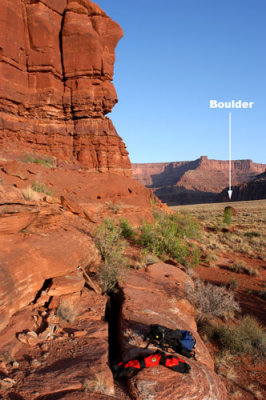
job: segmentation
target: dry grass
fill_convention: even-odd
[[[109,396],[113,396],[114,394],[114,388],[111,386],[108,387],[108,383],[106,381],[106,376],[104,376],[100,373],[96,373],[91,377],[86,379],[84,383],[84,391],[88,393],[97,393],[104,394]]]
[[[27,200],[31,200],[36,201],[40,200],[40,194],[35,191],[30,185],[22,190],[22,194],[26,201]]]
[[[56,311],[57,316],[62,320],[70,323],[74,321],[78,313],[78,310],[77,305],[72,302],[68,299],[62,299]]]
[[[234,298],[234,293],[230,291],[224,287],[220,287],[209,283],[205,284],[204,282],[197,278],[194,282],[194,287],[188,286],[187,289],[187,296],[189,300],[196,308],[198,316],[197,315],[197,320],[203,319],[207,317],[215,318],[218,317],[230,318],[233,317],[235,312],[240,311],[239,305]]]
[[[206,247],[206,252],[230,252],[246,254],[251,257],[265,259],[266,235],[266,226],[265,222],[266,204],[266,200],[255,201],[224,203],[204,204],[180,206],[170,207],[174,210],[182,212],[187,212],[191,215],[199,220],[205,229],[199,241],[202,245]],[[226,232],[227,225],[223,223],[224,208],[229,205],[237,209],[237,215],[232,217],[232,232]]]

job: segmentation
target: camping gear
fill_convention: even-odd
[[[135,375],[144,368],[154,367],[160,365],[162,365],[173,370],[177,372],[184,373],[189,373],[190,367],[185,361],[180,358],[176,356],[168,355],[158,350],[157,352],[145,357],[140,357],[136,359],[125,362],[127,363],[121,362],[118,364],[111,367],[113,374],[115,378],[131,377]]]
[[[195,360],[195,353],[194,349],[196,342],[193,336],[190,331],[177,329],[173,330],[158,324],[152,324],[150,327],[150,332],[146,335],[145,340],[150,339],[146,347],[147,349],[151,343],[163,350],[168,352],[170,348],[175,352],[185,356],[189,358],[193,357]]]

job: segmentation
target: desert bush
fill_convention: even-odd
[[[174,213],[169,215],[161,212],[160,213],[154,214],[155,220],[154,224],[145,223],[140,226],[140,234],[138,240],[139,243],[146,247],[148,251],[159,257],[169,256],[184,264],[190,260],[192,264],[197,264],[200,256],[199,254],[200,250],[194,246],[189,245],[187,241],[188,238],[194,238],[199,236],[200,232],[200,226],[187,215],[181,215]]]
[[[103,262],[99,270],[99,277],[102,287],[103,292],[109,292],[114,291],[117,285],[119,279],[122,278],[126,264],[126,260],[124,254],[125,245],[125,241],[122,237],[121,227],[115,225],[114,221],[107,219],[97,228],[95,235],[94,240],[102,258]]]
[[[197,311],[198,315],[197,320],[207,317],[232,317],[236,311],[240,311],[239,305],[234,298],[234,294],[230,291],[224,287],[219,287],[215,285],[209,283],[205,284],[201,279],[195,279],[193,288],[190,284],[187,288],[187,294],[188,298],[195,307]]]
[[[258,276],[259,273],[257,269],[246,265],[247,264],[241,261],[236,261],[238,262],[233,263],[229,268],[233,271],[237,273],[241,273],[246,274],[252,276]]]
[[[208,319],[203,318],[198,321],[197,326],[198,332],[199,334],[205,342],[207,342],[213,339],[215,335],[216,330],[216,326],[211,323]]]
[[[193,245],[191,249],[190,259],[189,266],[193,268],[195,268],[199,265],[201,256],[201,252],[200,248],[194,245]]]
[[[119,221],[119,225],[121,229],[121,233],[124,238],[129,239],[133,238],[135,236],[135,232],[133,228],[130,225],[128,220],[121,218]]]
[[[224,210],[223,222],[229,226],[232,224],[232,209],[230,207],[226,207]]]
[[[266,287],[265,285],[263,290],[258,292],[258,296],[261,298],[266,300]]]
[[[233,278],[234,279],[231,279],[228,283],[226,287],[231,290],[235,290],[239,287],[237,286],[239,285],[237,280]]]
[[[32,186],[31,186],[34,191],[39,193],[43,193],[49,196],[52,196],[53,194],[53,190],[49,189],[45,184],[38,181],[34,182],[32,182]]]
[[[228,351],[232,354],[249,354],[258,355],[260,354],[264,356],[266,355],[266,335],[265,330],[258,322],[254,317],[250,316],[244,316],[239,325],[233,327],[229,327],[223,326],[217,329],[216,333],[221,346],[222,350]]]
[[[123,204],[121,203],[113,203],[112,201],[109,201],[105,202],[105,203],[111,211],[113,211],[114,214],[118,214],[120,210],[123,206]]]
[[[54,159],[50,157],[46,158],[38,158],[27,154],[26,156],[25,154],[24,162],[27,163],[35,163],[40,164],[48,168],[51,168],[54,164]]]
[[[210,266],[214,265],[214,262],[218,260],[218,258],[213,252],[209,252],[208,255],[207,253],[204,259],[204,262],[210,265]]]

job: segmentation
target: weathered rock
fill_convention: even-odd
[[[77,161],[92,170],[110,171],[129,176],[131,169],[126,148],[111,122],[105,115],[110,112],[117,101],[117,95],[112,83],[115,57],[115,47],[123,34],[119,25],[113,21],[94,3],[88,0],[39,0],[35,1],[21,0],[2,0],[1,5],[0,38],[0,144],[10,150],[17,151],[17,146],[21,150],[52,155],[62,160]],[[21,180],[24,176],[19,174]]]
[[[18,193],[20,200],[15,197],[13,203],[18,202],[25,204],[22,220],[18,227],[18,230],[24,228],[25,211],[30,211],[35,218],[33,206],[37,206],[40,202],[44,202],[48,204],[54,204],[62,205],[64,209],[75,215],[85,218],[92,223],[97,223],[107,217],[111,217],[117,220],[122,217],[126,218],[132,223],[138,223],[144,219],[152,221],[151,204],[152,192],[133,179],[116,174],[91,172],[81,169],[76,166],[72,166],[61,168],[46,168],[41,165],[35,164],[29,164],[22,162],[16,162],[20,171],[27,178],[23,180],[13,175],[9,175],[9,165],[14,163],[7,161],[2,161],[3,170],[0,167],[0,179],[4,179],[5,185],[0,186],[0,206],[1,204],[1,195],[4,203],[5,203],[4,191],[10,192],[10,185],[15,185],[13,196]],[[48,191],[52,192],[52,199],[49,203],[44,199],[40,201],[30,200],[26,202],[21,193],[17,188],[23,189],[31,186],[33,184],[38,186],[43,185]],[[4,229],[9,230],[9,225],[3,221]],[[159,202],[158,207],[163,207]],[[42,223],[46,223],[44,217]],[[33,207],[28,207],[30,203]],[[13,212],[17,209],[13,207]],[[9,202],[12,202],[11,196]],[[21,206],[19,210],[21,213]]]
[[[74,273],[60,277],[58,277],[54,278],[50,287],[48,291],[47,292],[48,296],[60,296],[77,292],[81,291],[84,286],[85,282],[85,281],[80,273],[74,272]]]
[[[3,329],[8,322],[10,316],[33,301],[44,284],[46,280],[71,273],[80,265],[84,267],[92,263],[96,262],[99,258],[97,251],[91,239],[85,234],[74,228],[70,228],[67,230],[59,227],[65,217],[58,215],[54,216],[58,226],[51,225],[48,230],[49,222],[46,220],[45,232],[43,232],[43,224],[39,225],[36,234],[26,234],[21,233],[10,235],[1,235],[1,241],[2,249],[0,257],[1,268],[0,273],[0,329]],[[40,224],[42,217],[39,218]]]
[[[34,361],[34,370],[31,370],[30,374],[25,375],[23,381],[16,387],[16,391],[26,400],[31,400],[62,392],[62,400],[68,391],[76,391],[87,390],[98,393],[95,398],[101,399],[101,393],[110,396],[114,394],[114,384],[112,374],[108,366],[108,325],[103,319],[107,298],[96,294],[85,288],[80,298],[78,310],[77,319],[74,323],[68,323],[65,329],[73,333],[73,338],[66,337],[61,341],[57,340],[50,342],[46,342],[45,348],[49,350],[47,356],[41,360]],[[83,335],[76,334],[78,332],[87,333]],[[19,354],[23,358],[24,351]]]
[[[192,285],[191,279],[183,272],[179,268],[161,263],[148,266],[148,272],[139,271],[129,272],[126,283],[122,284],[124,299],[122,303],[121,318],[121,327],[123,358],[126,361],[141,355],[150,354],[156,349],[152,346],[145,350],[146,343],[143,338],[149,331],[149,325],[157,323],[175,329],[186,329],[192,331],[196,341],[196,361],[184,357],[191,367],[191,371],[187,376],[171,371],[161,366],[155,368],[142,370],[137,376],[130,380],[130,390],[133,398],[145,400],[149,398],[165,400],[169,398],[182,399],[223,400],[227,399],[226,389],[214,371],[214,365],[208,351],[197,332],[192,309],[182,302],[186,285]]]

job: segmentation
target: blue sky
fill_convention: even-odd
[[[253,109],[245,110],[232,110],[232,159],[249,158],[256,162],[266,163],[266,26],[266,0],[112,0],[95,0],[107,14],[120,24],[124,31],[124,36],[117,46],[114,82],[118,95],[119,102],[109,116],[113,121],[118,132],[126,144],[130,155],[131,162],[163,162],[195,159],[202,155],[217,159],[228,160],[228,110],[215,110],[209,108],[209,99],[217,99],[223,101],[234,99],[254,101]]]

